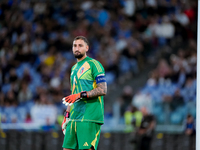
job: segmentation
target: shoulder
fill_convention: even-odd
[[[101,66],[103,65],[97,60],[89,57],[88,58],[88,62],[90,65]]]
[[[94,59],[89,57],[88,60],[88,62],[93,73],[95,77],[100,74],[105,74],[105,71],[101,63],[98,61]]]
[[[73,65],[71,69],[72,70],[74,70],[76,68],[77,64],[77,63]]]

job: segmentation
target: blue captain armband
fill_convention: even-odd
[[[96,83],[96,84],[104,82],[106,82],[106,79],[104,74],[99,74],[101,75],[97,75],[96,79],[95,77]]]

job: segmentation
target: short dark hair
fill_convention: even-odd
[[[78,36],[74,38],[74,41],[81,39],[82,40],[89,46],[89,43],[86,37],[82,36]]]

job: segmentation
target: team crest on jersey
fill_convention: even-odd
[[[82,74],[84,70],[84,67],[82,67],[80,71],[80,74]]]

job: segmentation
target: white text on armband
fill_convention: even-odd
[[[102,75],[98,75],[95,79],[97,84],[99,83],[106,82],[106,79],[104,74],[100,74]]]

